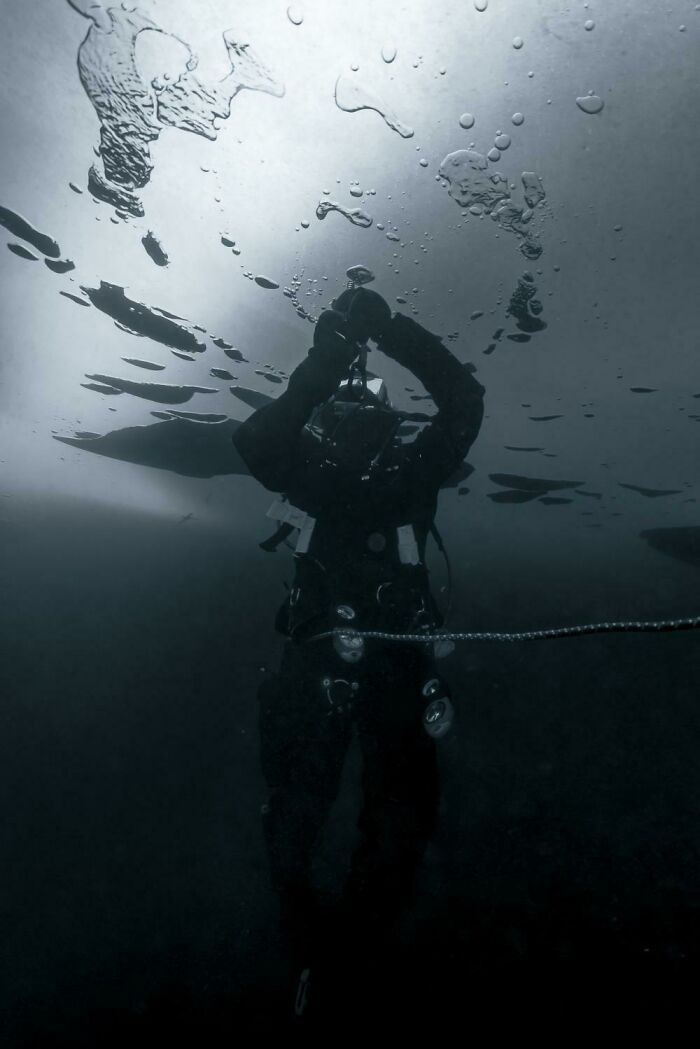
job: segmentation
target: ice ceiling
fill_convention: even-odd
[[[84,499],[232,529],[244,547],[264,535],[264,500],[231,447],[230,434],[254,407],[277,394],[310,345],[313,321],[343,284],[347,267],[361,263],[377,274],[373,288],[446,340],[459,359],[474,362],[487,392],[487,418],[469,460],[475,471],[443,492],[439,522],[465,571],[477,558],[605,562],[611,575],[621,555],[645,566],[648,589],[696,556],[700,395],[697,311],[699,209],[696,185],[700,5],[679,1],[617,0],[613,3],[498,0],[303,3],[149,0],[119,4],[72,0],[24,0],[5,10],[0,214],[3,320],[1,514],[32,500]],[[412,379],[375,351],[369,365],[387,378],[396,406],[431,411]]]

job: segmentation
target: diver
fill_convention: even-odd
[[[269,793],[262,815],[271,874],[299,982],[296,1012],[302,1013],[307,992],[313,1001],[314,972],[326,969],[329,951],[351,968],[353,955],[366,960],[387,938],[411,891],[414,875],[435,826],[439,794],[436,742],[450,721],[449,687],[436,668],[431,644],[390,644],[352,634],[356,629],[430,634],[444,622],[430,589],[425,557],[441,485],[459,468],[482,423],[484,388],[439,338],[405,315],[393,314],[380,294],[352,283],[317,320],[312,348],[290,376],[287,391],[242,423],[232,440],[255,479],[280,496],[268,513],[280,527],[261,547],[272,551],[296,531],[294,578],[275,620],[276,629],[287,637],[279,672],[263,681],[259,693],[261,765]],[[312,881],[314,851],[337,793],[352,731],[357,730],[362,756],[362,797],[358,838],[335,924],[331,923]],[[392,409],[384,382],[366,371],[368,340],[382,353],[409,370],[433,398],[438,413],[429,416]],[[372,280],[370,272],[358,267],[361,281]]]

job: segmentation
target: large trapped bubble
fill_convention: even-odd
[[[232,99],[243,88],[261,91],[280,97],[285,90],[250,49],[249,43],[227,30],[223,35],[230,68],[228,75],[221,79],[215,74],[198,73],[198,59],[187,44],[138,11],[71,0],[71,5],[92,22],[78,52],[78,65],[82,84],[100,120],[100,144],[88,178],[89,190],[98,198],[136,216],[144,214],[138,192],[148,184],[153,167],[150,144],[158,138],[165,125],[215,140],[218,132],[217,121],[229,118]],[[179,42],[183,49],[183,64],[175,77],[154,77],[150,83],[142,75],[136,55],[137,40],[147,30]]]
[[[585,113],[593,115],[600,113],[604,107],[604,101],[598,95],[590,94],[589,95],[576,98],[576,105]]]
[[[465,208],[475,205],[482,205],[485,211],[490,212],[501,201],[509,197],[508,181],[500,174],[490,172],[487,158],[474,150],[461,149],[447,155],[440,166],[440,175],[450,183],[449,195],[456,200],[460,207]]]
[[[536,259],[542,252],[542,247],[534,230],[530,228],[535,208],[546,199],[541,180],[535,173],[525,172],[522,176],[522,181],[525,204],[520,206],[512,200],[508,179],[500,173],[491,171],[487,157],[474,150],[458,150],[447,155],[441,164],[439,173],[450,185],[449,194],[461,208],[470,209],[473,214],[488,214],[504,229],[519,237],[521,251],[528,259]]]
[[[404,138],[411,138],[414,134],[414,130],[402,122],[390,106],[381,101],[378,96],[366,89],[353,78],[341,75],[336,82],[335,91],[335,100],[338,108],[346,112],[353,112],[365,109],[370,109],[379,113],[390,128],[396,131]]]
[[[316,209],[316,214],[319,219],[324,219],[329,212],[333,211],[337,211],[349,220],[353,224],[363,227],[368,227],[372,225],[373,219],[359,208],[347,208],[336,202],[324,200],[319,203]]]
[[[55,239],[37,229],[22,216],[8,208],[0,206],[0,224],[13,234],[25,240],[45,255],[55,259],[60,258],[61,250]]]

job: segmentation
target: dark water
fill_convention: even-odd
[[[387,942],[370,935],[342,979],[329,964],[322,996],[303,1021],[294,1015],[290,959],[267,857],[261,806],[269,803],[258,723],[260,687],[278,671],[284,643],[273,622],[293,579],[292,528],[276,541],[266,493],[233,443],[253,413],[274,405],[315,339],[316,322],[353,273],[367,272],[390,307],[432,332],[485,388],[485,417],[472,449],[440,485],[437,522],[451,562],[451,580],[431,538],[427,558],[432,592],[456,631],[518,631],[582,623],[700,616],[700,528],[697,505],[697,248],[700,208],[694,189],[698,14],[690,4],[619,1],[614,10],[570,10],[547,0],[524,10],[492,0],[403,4],[400,14],[372,5],[207,5],[28,0],[6,15],[1,79],[8,99],[0,132],[3,339],[0,366],[0,792],[4,805],[0,900],[0,1045],[36,1047],[221,1045],[249,1035],[336,1039],[343,1033],[438,1040],[536,1036],[552,1026],[560,1043],[609,1009],[629,1025],[659,1009],[671,1023],[692,999],[700,965],[700,661],[697,632],[601,635],[553,641],[460,643],[438,667],[451,687],[456,723],[436,747],[440,792],[436,827]],[[358,840],[364,758],[353,736],[336,799],[314,854],[313,879],[332,916]],[[428,432],[439,406],[419,378],[374,346],[367,375],[384,379],[402,419],[396,438],[408,449]]]
[[[276,659],[278,646],[263,628],[278,583],[273,557],[263,578],[233,558],[233,540],[204,531],[195,518],[180,525],[66,504],[4,536],[3,580],[14,600],[2,610],[3,637],[12,654],[12,693],[4,704],[3,779],[12,803],[5,826],[4,896],[13,906],[5,913],[2,982],[12,1013],[43,1028],[45,1045],[142,1044],[178,1035],[215,1040],[221,1031],[277,1031],[283,1004],[283,946],[276,932],[275,898],[268,885],[258,809],[264,790],[257,757],[254,689]],[[700,788],[696,756],[698,655],[695,637],[599,638],[537,645],[458,649],[450,672],[460,684],[459,724],[441,751],[442,800],[439,832],[428,853],[378,995],[397,1025],[433,1021],[436,998],[443,1016],[481,1018],[506,998],[529,1016],[579,1007],[583,986],[597,1001],[621,1001],[620,972],[658,996],[685,977],[697,951],[697,810]],[[342,874],[352,842],[359,769],[354,752],[319,864],[319,877],[329,885]],[[376,983],[356,1015],[376,1001]],[[246,617],[240,619],[240,591],[246,594]],[[473,581],[487,586],[487,567]],[[517,581],[533,593],[528,575]]]

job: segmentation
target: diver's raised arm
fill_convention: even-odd
[[[256,479],[271,491],[285,491],[298,462],[299,437],[314,408],[332,396],[347,373],[359,350],[345,335],[345,317],[329,309],[320,316],[314,331],[314,344],[303,361],[291,373],[286,391],[273,402],[257,410],[238,428],[232,439],[235,447]]]
[[[420,434],[415,443],[415,452],[422,474],[425,478],[440,484],[458,468],[477,437],[483,420],[483,402],[485,390],[475,377],[469,366],[460,362],[438,337],[413,320],[401,314],[396,313],[378,345],[382,351],[412,372],[432,397],[438,410],[428,427]]]
[[[475,378],[469,366],[461,363],[440,339],[411,318],[399,313],[393,315],[383,297],[368,289],[362,288],[355,293],[349,310],[348,327],[355,335],[373,338],[382,352],[409,370],[422,384],[434,400],[439,412],[416,442],[416,454],[425,468],[426,476],[432,475],[443,480],[457,468],[476,438],[482,423],[484,388]]]

